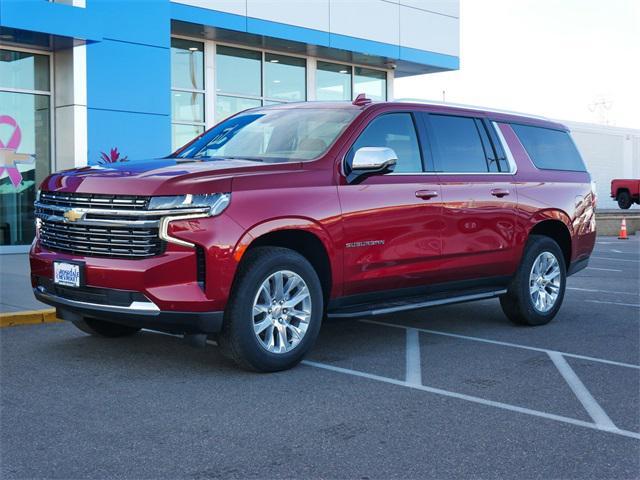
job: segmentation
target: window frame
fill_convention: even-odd
[[[201,127],[203,133],[207,128],[207,124],[209,113],[206,106],[207,98],[206,88],[207,76],[207,64],[206,60],[207,52],[207,47],[205,41],[182,37],[175,36],[171,36],[171,41],[173,39],[202,44],[203,62],[203,89],[193,89],[181,87],[174,87],[172,77],[171,80],[170,96],[171,104],[171,143],[172,150],[180,149],[180,145],[173,145],[174,138],[173,125],[179,125],[197,127]],[[203,107],[203,118],[202,122],[194,121],[177,120],[173,114],[173,96],[175,92],[190,94],[195,94],[202,95]],[[173,69],[173,64],[170,68]]]
[[[370,125],[376,120],[386,115],[399,114],[409,114],[415,131],[418,145],[418,150],[420,157],[422,170],[418,172],[391,172],[383,176],[402,175],[421,175],[435,173],[424,170],[428,167],[425,161],[424,136],[421,131],[419,119],[417,117],[420,112],[413,110],[394,110],[392,111],[386,111],[365,120],[366,124],[361,129],[350,143],[342,159],[341,166],[342,174],[346,176],[347,172],[351,171],[352,149],[358,140]]]

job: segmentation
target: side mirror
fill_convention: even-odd
[[[354,155],[350,166],[350,170],[346,177],[347,183],[356,183],[372,175],[379,175],[389,173],[393,171],[396,165],[397,160],[397,156],[393,149],[385,147],[362,147],[357,150]]]

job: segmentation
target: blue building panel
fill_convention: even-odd
[[[99,21],[103,37],[127,42],[164,47],[168,47],[170,42],[170,0],[148,0],[144,1],[118,0],[86,0],[86,9],[94,20]]]
[[[94,164],[98,163],[103,152],[108,155],[111,148],[117,148],[122,157],[127,157],[131,160],[162,157],[171,153],[171,128],[169,115],[157,115],[136,113],[88,108],[87,115],[87,120],[90,127],[88,133],[88,164]]]
[[[87,9],[63,4],[49,2],[41,0],[1,0],[0,5],[0,27],[4,27],[79,39],[89,41],[102,39],[102,26],[100,20]]]
[[[106,40],[87,46],[87,97],[88,107],[95,108],[153,114],[170,115],[170,51],[168,47],[157,47],[110,40]]]

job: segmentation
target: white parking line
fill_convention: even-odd
[[[590,258],[606,260],[618,261],[627,262],[640,263],[640,260],[636,260],[624,258],[605,257],[597,256],[591,256]]]
[[[621,251],[616,249],[611,249],[611,252],[614,253],[622,254],[625,253]]]
[[[586,270],[596,270],[601,271],[618,272],[622,272],[622,270],[616,269],[599,268],[593,267],[586,267]]]
[[[608,302],[596,300],[586,300],[586,302],[602,304],[616,305],[629,307],[640,308],[640,304],[634,304],[618,302]]]
[[[406,383],[414,385],[422,385],[421,360],[419,337],[419,332],[415,329],[409,327],[406,331]]]
[[[463,335],[446,332],[414,327],[409,327],[397,324],[364,319],[360,322],[398,328],[414,328],[419,331],[438,335],[491,344],[528,350],[546,353],[551,352],[556,352],[561,354],[566,357],[574,358],[606,364],[635,369],[640,369],[640,365],[631,364],[582,355],[524,345],[501,341]]]
[[[588,428],[635,439],[640,440],[640,433],[619,429],[612,430],[596,424],[572,418],[531,409],[473,396],[422,385],[412,384],[408,382],[350,369],[335,366],[312,361],[304,360],[302,364],[313,367],[350,375],[422,391],[479,404],[551,420],[559,422]]]
[[[571,290],[589,292],[600,293],[620,295],[630,295],[636,297],[640,296],[640,293],[620,292],[606,290],[594,289],[583,288],[575,287],[566,287],[567,290]]]
[[[606,413],[591,394],[562,355],[557,352],[548,352],[548,355],[556,367],[578,399],[595,423],[597,425],[604,429],[611,430],[616,430],[618,429]]]

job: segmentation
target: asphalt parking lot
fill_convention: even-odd
[[[0,329],[1,401],[1,478],[14,478],[514,478],[639,478],[640,472],[640,239],[638,235],[625,242],[609,237],[600,237],[589,268],[570,278],[563,308],[551,325],[535,328],[515,327],[506,320],[496,300],[442,307],[361,321],[333,321],[324,324],[318,344],[306,362],[290,371],[262,376],[238,370],[211,345],[198,349],[175,337],[145,331],[128,339],[112,340],[88,337],[66,323]]]

